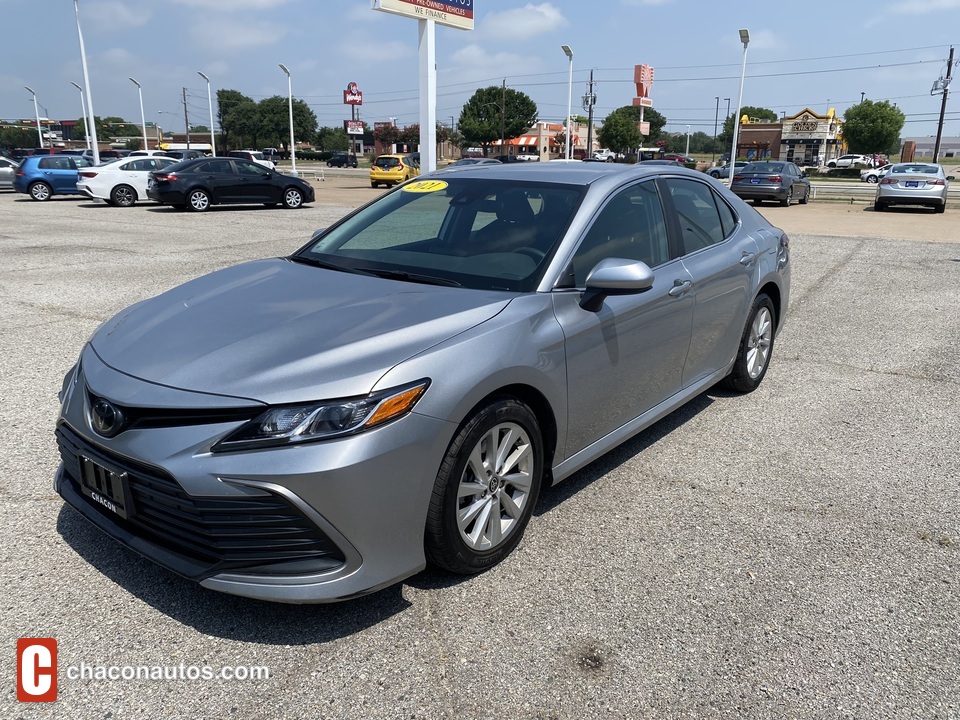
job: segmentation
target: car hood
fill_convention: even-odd
[[[242,264],[207,275],[126,309],[101,326],[90,343],[103,362],[117,371],[151,383],[197,392],[245,398],[271,404],[360,395],[369,392],[387,370],[406,359],[495,316],[506,306],[514,294],[417,284],[322,269],[278,258]]]

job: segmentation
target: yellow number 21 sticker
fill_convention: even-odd
[[[440,180],[423,180],[407,184],[400,189],[405,192],[424,193],[436,192],[447,188],[448,183]]]

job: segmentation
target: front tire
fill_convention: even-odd
[[[480,409],[463,424],[449,446],[438,473],[429,509],[425,532],[425,550],[430,562],[449,571],[460,574],[475,574],[496,565],[514,550],[522,538],[538,496],[544,472],[544,457],[542,436],[536,417],[526,405],[511,397],[501,397]]]
[[[135,204],[137,197],[137,193],[132,187],[125,185],[119,185],[111,190],[111,201],[114,206],[125,207],[130,207]]]
[[[187,203],[187,208],[192,211],[197,212],[204,212],[208,210],[210,206],[210,198],[206,191],[200,189],[196,189],[188,192]]]
[[[289,188],[284,191],[283,202],[284,206],[288,209],[296,209],[302,207],[303,203],[303,194],[298,188]]]
[[[49,200],[53,193],[51,186],[44,182],[36,182],[29,186],[29,195],[33,200],[42,202]]]
[[[734,365],[724,382],[729,389],[743,393],[751,392],[759,386],[765,376],[773,350],[775,325],[776,321],[773,303],[766,294],[760,294],[755,300],[743,333]]]

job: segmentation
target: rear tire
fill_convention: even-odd
[[[31,198],[36,201],[41,201],[41,202],[49,200],[53,193],[51,186],[44,182],[37,181],[30,185],[28,191]]]
[[[874,175],[870,175],[866,177],[866,182],[873,184],[875,184],[879,183],[879,179],[878,176]]]
[[[752,392],[759,386],[765,376],[773,350],[776,320],[773,303],[766,294],[759,294],[755,300],[744,330],[736,359],[729,375],[725,378],[724,383],[727,388],[742,393]]]
[[[494,399],[467,420],[450,443],[436,478],[425,530],[425,551],[431,562],[449,571],[460,574],[475,574],[496,565],[514,550],[520,541],[536,503],[544,472],[544,455],[542,438],[537,418],[528,407],[512,397],[502,397]]]
[[[782,207],[789,207],[792,201],[793,193],[793,188],[791,187],[788,191],[786,197],[779,201]]]
[[[204,212],[208,210],[210,206],[210,198],[206,191],[200,189],[190,190],[187,196],[187,203],[186,207],[193,212]]]
[[[129,186],[125,185],[117,185],[111,192],[111,200],[113,205],[121,207],[130,207],[135,204],[137,197],[136,190]]]
[[[935,206],[934,208],[935,212],[939,214],[945,212],[946,205],[945,204]]]
[[[875,201],[874,206],[874,210],[877,212],[882,212],[886,210],[886,206],[885,204],[880,202],[881,201]]]

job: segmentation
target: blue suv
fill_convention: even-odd
[[[57,194],[80,194],[77,188],[78,176],[78,169],[92,166],[92,162],[82,156],[52,155],[29,156],[24,158],[15,174],[13,185],[15,191],[28,194],[33,200],[44,201]]]

